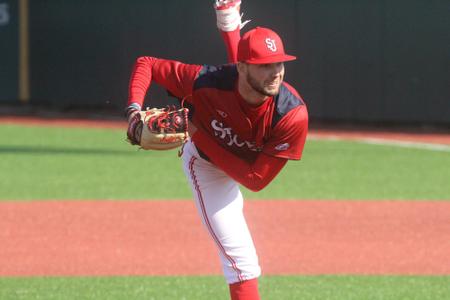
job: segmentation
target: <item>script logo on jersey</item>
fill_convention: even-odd
[[[266,38],[265,42],[267,46],[267,48],[273,52],[276,52],[277,51],[277,47],[274,39]]]
[[[216,120],[211,121],[211,125],[214,130],[214,135],[225,141],[228,146],[232,146],[235,145],[240,148],[246,146],[249,150],[254,151],[261,151],[261,149],[257,147],[256,147],[255,143],[247,141],[241,141],[237,135],[233,133],[232,128],[228,127],[227,127],[222,123]]]
[[[288,143],[282,143],[284,144],[280,144],[275,147],[275,150],[282,151],[287,150],[290,146],[290,144]]]

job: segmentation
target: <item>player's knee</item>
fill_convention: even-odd
[[[261,275],[261,268],[258,262],[258,258],[252,258],[245,261],[241,261],[238,263],[228,263],[223,266],[224,275],[228,284],[232,284],[234,283],[252,279],[257,278]]]

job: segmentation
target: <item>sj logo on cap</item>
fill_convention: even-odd
[[[276,52],[277,51],[277,47],[274,39],[266,38],[265,43],[266,41],[267,48],[271,50],[272,52]]]

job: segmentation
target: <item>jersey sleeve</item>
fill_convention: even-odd
[[[137,59],[132,72],[129,85],[129,92],[128,105],[136,103],[142,106],[147,92],[153,81],[165,88],[176,97],[181,99],[192,94],[193,84],[202,66],[186,64],[177,61],[154,58],[155,57],[144,56]]]
[[[226,50],[227,51],[228,63],[236,63],[237,61],[237,55],[238,45],[240,38],[240,28],[239,26],[233,31],[220,31]]]
[[[308,128],[308,115],[306,105],[301,105],[292,110],[281,119],[274,128],[272,132],[271,137],[265,144],[262,151],[268,155],[293,160],[300,160],[301,158],[306,139]]]

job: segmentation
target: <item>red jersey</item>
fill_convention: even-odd
[[[238,72],[234,64],[225,65],[217,67],[183,64],[175,61],[158,59],[150,57],[143,57],[138,59],[137,63],[131,78],[129,104],[137,103],[142,106],[145,95],[150,83],[154,81],[166,88],[171,94],[180,99],[185,99],[186,105],[190,110],[191,121],[197,128],[211,137],[224,149],[249,162],[253,162],[260,152],[277,157],[297,160],[301,158],[307,132],[308,120],[306,105],[294,88],[283,82],[278,95],[269,98],[260,106],[256,108],[249,106],[240,95],[237,89]],[[196,143],[196,133],[192,139]]]

